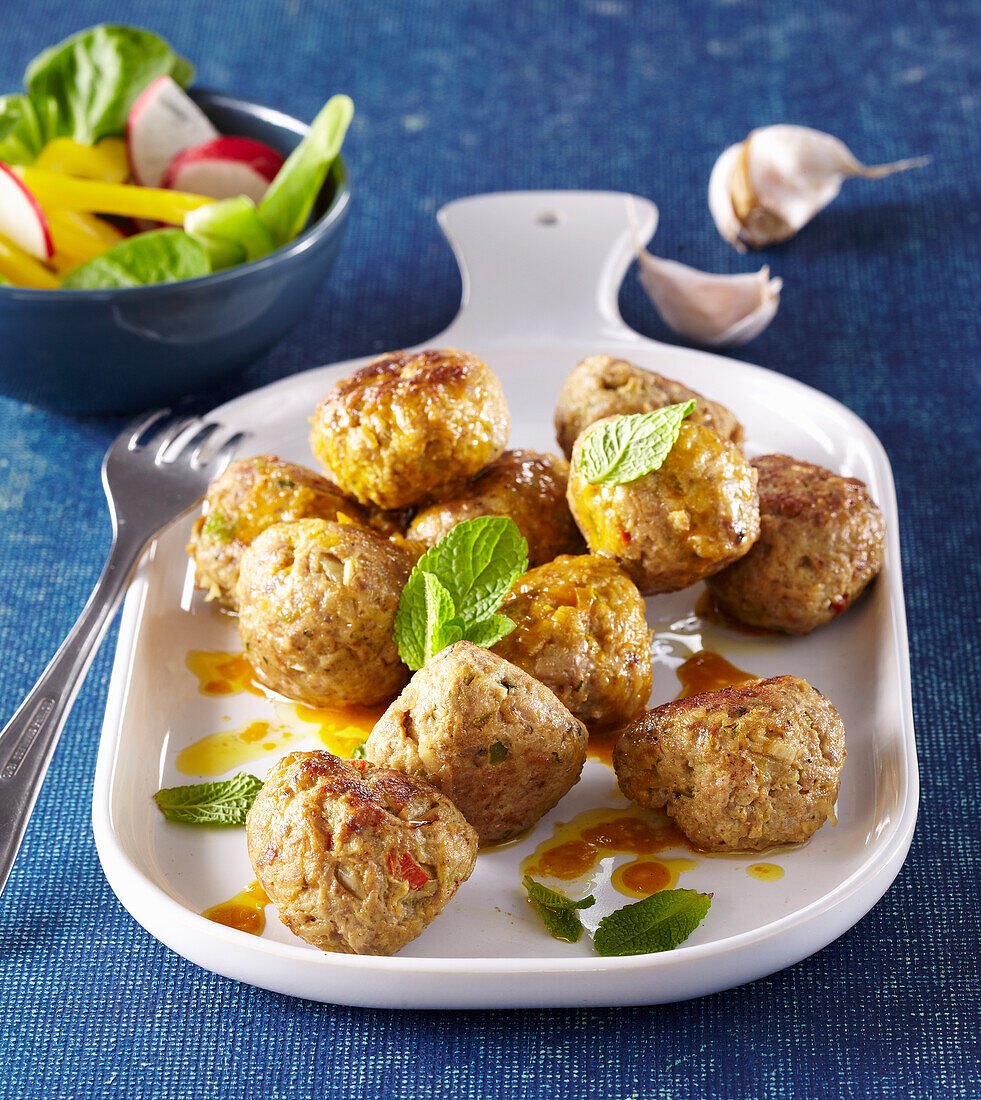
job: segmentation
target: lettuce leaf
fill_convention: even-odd
[[[42,52],[27,66],[24,83],[34,104],[50,102],[55,105],[54,117],[45,119],[44,137],[68,136],[81,143],[91,145],[104,136],[122,136],[129,111],[136,97],[157,77],[167,74],[184,87],[193,79],[194,70],[190,63],[177,55],[163,38],[142,29],[116,24],[101,24],[80,32]]]
[[[328,101],[315,118],[307,135],[293,151],[268,188],[258,206],[258,212],[276,246],[280,247],[292,240],[304,229],[331,165],[339,153],[347,129],[353,115],[353,103],[347,95],[335,95]]]
[[[128,238],[70,272],[63,281],[63,287],[74,289],[98,289],[135,286],[169,282],[209,275],[211,268],[207,254],[201,244],[179,229],[165,229],[141,234]]]

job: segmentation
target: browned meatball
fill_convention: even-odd
[[[689,840],[704,850],[754,850],[807,840],[833,814],[845,752],[844,731],[840,717],[831,702],[802,679],[787,675],[670,702],[647,712],[624,731],[615,746],[613,758],[619,785],[626,796],[649,808],[664,808]]]
[[[494,646],[494,651],[548,686],[576,717],[593,726],[616,726],[632,719],[648,702],[652,687],[651,634],[645,619],[645,604],[635,585],[612,560],[593,555],[562,556],[521,576],[499,611],[516,623],[516,629]]]
[[[313,471],[268,454],[235,461],[210,485],[206,496],[207,514],[196,519],[187,549],[195,564],[195,584],[208,590],[208,599],[215,599],[229,610],[238,610],[234,594],[241,556],[248,545],[271,524],[309,517],[336,520],[342,514],[356,522],[363,522],[366,518],[360,506],[342,494],[335,485]]]
[[[399,351],[380,357],[336,384],[323,399],[312,420],[311,448],[330,479],[360,502],[394,510],[453,493],[503,452],[510,430],[510,417],[499,381],[483,360],[455,348],[411,353]]]
[[[361,761],[342,760],[323,750],[290,754],[273,767],[247,817],[246,832],[249,855],[258,881],[276,906],[281,920],[297,935],[324,951],[390,956],[416,937],[439,915],[475,867],[477,835],[452,803],[423,781]]]
[[[508,451],[469,482],[456,496],[423,509],[415,517],[408,530],[408,537],[432,545],[460,522],[483,516],[506,516],[512,518],[529,544],[529,563],[534,566],[553,560],[558,554],[575,552],[583,548],[582,537],[573,520],[566,501],[568,465],[564,460],[548,454],[525,450]]]
[[[586,729],[545,686],[509,662],[468,642],[459,642],[435,655],[415,676],[381,718],[364,745],[368,760],[429,780],[455,803],[477,832],[482,843],[503,839],[533,825],[577,782],[585,760],[587,739]]]
[[[568,492],[571,510],[592,552],[615,558],[645,595],[673,591],[696,583],[746,554],[759,535],[759,511],[755,472],[738,448],[704,426],[683,422],[675,444],[659,469],[625,484],[589,484],[579,468],[581,438],[573,452]]]
[[[560,393],[555,412],[555,424],[559,444],[566,456],[570,458],[577,436],[588,426],[608,416],[650,412],[665,406],[695,400],[696,406],[690,417],[691,422],[710,427],[722,437],[738,445],[743,437],[742,427],[727,408],[703,397],[683,384],[609,355],[599,355],[583,359],[569,375]]]
[[[237,591],[240,608],[239,631],[247,657],[262,683],[287,696],[311,706],[369,705],[389,700],[405,683],[409,674],[399,657],[393,634],[395,617],[401,593],[417,557],[408,549],[366,528],[317,520],[302,520],[270,527],[243,554]]]
[[[759,474],[761,537],[746,556],[707,581],[719,608],[749,625],[800,635],[833,620],[850,606],[881,568],[884,552],[885,526],[881,511],[869,495],[863,481],[841,477],[824,468],[783,455],[765,455],[752,461]]]

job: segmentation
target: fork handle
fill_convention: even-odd
[[[0,734],[0,894],[3,890],[16,856],[62,728],[98,646],[119,604],[148,540],[138,542],[122,527],[114,536],[108,559],[93,591],[74,626],[34,687]]]

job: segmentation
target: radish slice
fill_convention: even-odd
[[[170,76],[164,74],[149,84],[133,103],[127,119],[127,150],[134,181],[142,186],[159,187],[168,164],[182,150],[217,137],[218,132],[203,112]]]
[[[248,138],[224,136],[216,138],[178,153],[167,167],[162,180],[162,186],[218,199],[232,198],[243,195],[258,203],[285,161],[276,150],[261,142]]]
[[[4,162],[0,162],[0,233],[30,255],[41,260],[49,260],[54,251],[48,220],[35,196]]]

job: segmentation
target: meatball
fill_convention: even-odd
[[[375,726],[364,746],[369,760],[428,780],[453,801],[477,832],[481,843],[504,839],[534,824],[577,782],[586,757],[587,734],[585,728],[546,687],[520,669],[492,653],[463,640],[435,655],[413,678]]]
[[[310,706],[372,705],[392,698],[406,682],[409,672],[400,660],[393,634],[396,613],[401,594],[416,559],[411,550],[363,527],[312,519],[274,525],[261,534],[244,553],[236,592],[240,608],[239,631],[247,656],[262,684]]]
[[[246,825],[248,851],[257,878],[290,931],[324,951],[388,956],[400,950],[439,915],[475,867],[477,835],[454,805],[426,782],[361,761],[341,760],[324,750],[287,755],[272,769],[249,812]]]
[[[365,514],[357,503],[345,497],[334,484],[313,471],[268,454],[235,461],[210,485],[206,496],[207,514],[196,519],[186,550],[195,563],[195,585],[208,590],[208,599],[216,599],[225,609],[238,610],[234,592],[238,577],[240,560],[247,546],[271,524],[310,517],[335,520],[342,514],[356,522],[365,522]]]
[[[743,436],[742,427],[727,408],[703,397],[683,384],[609,355],[600,355],[583,359],[567,378],[560,393],[555,412],[555,425],[559,444],[567,457],[571,456],[576,438],[586,427],[607,416],[650,412],[665,406],[695,399],[696,406],[690,417],[691,422],[713,428],[721,437],[739,445]]]
[[[833,813],[845,751],[843,723],[831,702],[804,680],[786,675],[670,702],[647,712],[624,731],[614,749],[613,762],[622,792],[648,808],[664,808],[693,844],[708,851],[754,850],[807,840]]]
[[[589,725],[610,727],[629,722],[648,702],[652,688],[651,633],[646,624],[644,602],[634,584],[612,560],[592,555],[562,556],[525,574],[517,581],[499,611],[517,624],[515,630],[495,645],[493,651],[547,685],[575,716]]]
[[[746,556],[711,578],[708,583],[717,605],[728,614],[748,624],[770,630],[802,635],[834,619],[848,608],[880,570],[884,552],[885,528],[882,514],[860,480],[839,476],[824,468],[783,455],[765,455],[752,461],[758,473],[761,520],[760,538]]]
[[[573,453],[568,492],[570,508],[592,552],[615,558],[644,594],[670,592],[689,586],[745,555],[759,535],[759,507],[756,489],[756,472],[735,445],[720,438],[713,430],[686,421],[681,424],[678,438],[659,469],[625,484],[589,484],[579,469],[580,440]]]
[[[575,552],[583,548],[582,538],[573,520],[566,501],[568,465],[564,460],[548,454],[525,450],[508,451],[474,478],[454,497],[420,510],[410,525],[407,537],[432,545],[459,522],[483,516],[507,516],[513,519],[528,543],[530,565],[536,566],[552,560],[559,554]]]
[[[330,479],[360,502],[391,510],[419,503],[424,499],[452,494],[503,452],[510,432],[509,414],[499,380],[481,359],[456,349],[396,352],[380,357],[336,384],[326,395],[312,419],[311,448]]]

